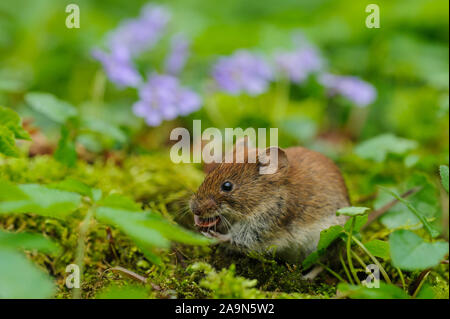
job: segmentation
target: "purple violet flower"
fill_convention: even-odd
[[[263,93],[268,89],[269,83],[273,76],[271,69],[264,59],[257,55],[245,50],[240,50],[227,57],[221,57],[213,68],[213,76],[219,88],[231,94],[236,95],[243,93],[247,93],[250,95],[258,95]]]
[[[92,55],[94,58],[101,62],[106,73],[109,79],[119,87],[136,87],[140,84],[142,80],[141,76],[135,68],[133,64],[130,60],[123,56],[114,52],[110,54],[100,50],[93,50]]]
[[[369,83],[364,81],[357,77],[353,76],[340,76],[329,74],[322,74],[319,78],[319,82],[326,87],[331,95],[338,94],[343,96],[351,101],[360,107],[365,107],[370,104],[373,103],[376,98],[377,94],[376,89]]]
[[[121,56],[131,58],[154,46],[160,39],[170,19],[170,13],[163,7],[150,4],[142,8],[140,16],[138,18],[125,20],[113,31],[108,35],[108,45],[111,50],[120,52]]]
[[[323,63],[318,53],[315,49],[311,47],[300,49],[295,50],[297,51],[287,52],[281,52],[275,55],[275,63],[278,70],[283,74],[289,78],[292,82],[296,83],[300,83],[304,81],[312,72],[318,72],[322,67]]]
[[[173,75],[177,75],[181,72],[184,67],[186,62],[189,55],[189,48],[190,44],[189,40],[182,35],[178,34],[173,36],[171,42],[171,51],[169,55],[165,61],[165,67],[166,73]]]
[[[195,111],[201,106],[201,98],[194,92],[181,86],[177,78],[171,75],[160,75],[155,73],[150,76],[148,82],[140,87],[139,94],[140,100],[133,105],[133,110],[136,115],[145,119],[146,123],[150,126],[158,126],[164,120],[171,120],[175,118],[179,115],[186,115]]]
[[[170,14],[164,7],[152,5],[144,6],[139,17],[134,19],[129,19],[120,24],[108,37],[108,45],[109,53],[99,50],[94,50],[92,54],[94,58],[101,62],[109,79],[114,83],[120,87],[136,87],[140,85],[142,81],[141,76],[135,67],[132,58],[143,51],[153,46],[161,37],[170,18]]]

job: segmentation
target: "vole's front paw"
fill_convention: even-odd
[[[219,241],[220,242],[231,242],[231,235],[229,234],[223,234],[215,232],[215,231],[210,230],[207,232],[202,232],[203,235],[209,238],[215,239]]]
[[[308,281],[312,281],[323,271],[323,267],[321,266],[315,266],[313,269],[306,274],[302,276],[302,280]]]

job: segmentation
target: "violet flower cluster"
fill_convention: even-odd
[[[140,54],[152,48],[164,35],[170,19],[170,13],[164,6],[148,5],[143,7],[138,18],[125,20],[107,36],[107,51],[97,49],[92,52],[93,57],[101,62],[109,79],[119,87],[135,87],[139,93],[139,100],[133,106],[133,110],[136,115],[143,118],[149,126],[159,126],[163,120],[171,120],[180,115],[186,115],[200,108],[202,101],[198,94],[181,85],[177,76],[182,72],[189,55],[189,41],[179,33],[172,37],[170,51],[164,62],[164,74],[152,72],[146,82],[134,65],[133,59]],[[372,85],[356,77],[332,75],[324,72],[324,63],[317,49],[308,43],[302,36],[296,43],[296,48],[291,51],[283,51],[276,53],[270,63],[261,55],[245,50],[238,50],[229,56],[219,58],[212,70],[212,75],[219,89],[233,95],[245,94],[256,96],[266,92],[273,81],[281,76],[289,79],[292,83],[301,84],[313,73],[318,74],[318,82],[328,90],[329,95],[340,94],[361,108],[370,104],[376,99],[376,90]]]
[[[135,19],[129,19],[122,22],[117,29],[110,33],[107,40],[109,48],[113,51],[120,52],[121,56],[128,58],[134,57],[145,51],[150,49],[159,41],[163,34],[170,19],[170,12],[164,7],[150,4],[143,7],[139,17]]]
[[[129,19],[120,24],[118,28],[109,34],[107,41],[108,52],[96,49],[92,53],[93,57],[102,63],[104,69],[109,79],[119,87],[132,87],[138,89],[140,100],[133,105],[133,111],[137,116],[142,117],[149,126],[159,126],[163,120],[171,120],[180,115],[187,115],[200,108],[202,102],[200,96],[194,92],[182,86],[176,76],[182,71],[189,54],[189,41],[181,35],[175,35],[172,39],[171,50],[165,62],[165,74],[151,73],[146,82],[137,70],[133,62],[133,58],[150,49],[159,41],[164,34],[167,25],[170,19],[170,13],[162,6],[148,5],[142,8],[139,18]]]
[[[222,57],[213,68],[213,76],[218,86],[223,90],[230,94],[237,95],[237,94],[246,93],[250,95],[258,95],[265,92],[268,88],[273,77],[273,73],[270,67],[265,60],[261,57],[248,51],[240,50],[228,57]]]
[[[171,51],[165,61],[165,69],[166,73],[173,75],[178,75],[182,71],[189,56],[189,49],[190,43],[188,39],[181,34],[176,34],[178,35],[173,36],[171,40]]]
[[[119,87],[132,87],[137,88],[142,82],[142,77],[136,69],[132,59],[139,54],[153,46],[161,37],[170,18],[169,12],[163,7],[151,5],[147,5],[142,9],[139,17],[135,19],[130,19],[121,23],[118,28],[113,31],[108,35],[107,44],[108,52],[97,49],[92,52],[93,57],[102,63],[104,69],[109,79]]]
[[[277,68],[282,75],[290,79],[294,83],[298,84],[304,82],[311,73],[320,71],[322,67],[323,63],[316,49],[310,47],[299,49],[293,51],[281,52],[275,55],[275,63]]]
[[[319,78],[319,82],[325,87],[327,88],[330,95],[340,94],[341,95],[349,100],[359,107],[365,107],[370,104],[376,99],[377,93],[374,87],[370,84],[354,76],[341,76],[330,74],[322,74]]]
[[[233,95],[241,94],[258,95],[266,92],[277,74],[288,79],[293,83],[300,84],[304,82],[311,74],[316,73],[318,76],[319,83],[325,87],[330,95],[340,94],[358,106],[364,107],[374,102],[377,96],[376,89],[370,84],[356,77],[350,76],[338,76],[325,73],[324,68],[324,61],[320,56],[318,50],[311,45],[302,37],[297,43],[297,48],[291,51],[284,51],[276,53],[271,64],[270,64],[260,56],[245,50],[238,50],[230,56],[220,58],[213,68],[212,75],[218,88],[223,91]]]
[[[194,92],[181,86],[178,79],[174,76],[165,74],[161,75],[155,73],[150,76],[148,81],[140,87],[139,92],[140,100],[133,105],[133,111],[136,115],[145,119],[146,123],[150,126],[157,126],[161,124],[163,120],[171,120],[175,118],[179,115],[187,115],[199,109],[201,102],[201,98]]]

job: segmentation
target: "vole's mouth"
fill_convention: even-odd
[[[220,216],[216,215],[218,216],[209,217],[205,218],[194,215],[194,221],[197,226],[203,228],[209,228],[216,225],[220,222]]]

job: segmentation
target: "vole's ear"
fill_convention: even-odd
[[[271,146],[259,152],[257,160],[258,164],[260,168],[260,174],[273,174],[277,172],[286,170],[289,164],[287,156],[285,152],[280,148],[275,146]]]

